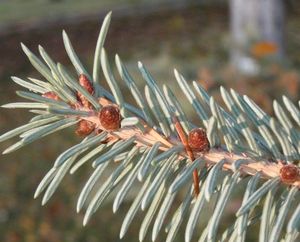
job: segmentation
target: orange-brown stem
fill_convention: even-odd
[[[193,172],[193,179],[194,189],[196,196],[200,193],[199,180],[198,172],[196,168]]]
[[[188,141],[185,134],[183,129],[179,121],[176,117],[173,117],[173,121],[175,125],[175,128],[181,141],[184,146],[187,153],[187,154],[192,162],[195,160],[193,152],[188,143]],[[194,191],[197,197],[200,191],[199,185],[199,181],[198,172],[196,168],[193,172],[193,177]]]

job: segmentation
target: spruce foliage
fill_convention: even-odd
[[[30,91],[18,91],[17,95],[30,101],[5,104],[2,108],[27,108],[36,115],[26,124],[0,135],[1,142],[19,135],[20,140],[5,150],[3,154],[9,153],[59,130],[77,125],[76,134],[84,137],[81,142],[71,147],[58,156],[52,167],[39,184],[33,197],[43,196],[42,204],[47,203],[67,173],[74,174],[81,166],[91,166],[92,172],[81,190],[77,203],[77,212],[85,210],[83,225],[85,226],[104,201],[113,193],[113,212],[116,213],[131,190],[138,185],[139,189],[124,219],[120,232],[120,239],[124,236],[134,218],[140,210],[144,211],[139,234],[139,240],[144,242],[147,232],[151,234],[152,241],[156,241],[160,232],[166,231],[166,241],[173,241],[180,227],[185,231],[185,241],[246,241],[248,228],[258,223],[259,227],[258,241],[299,241],[300,219],[299,191],[300,183],[299,163],[300,155],[300,101],[297,105],[283,95],[282,103],[273,101],[275,117],[269,116],[246,95],[242,96],[231,89],[220,88],[221,95],[226,105],[226,109],[221,106],[196,82],[189,84],[181,73],[174,69],[175,78],[188,102],[193,108],[199,119],[196,125],[190,122],[184,111],[184,107],[178,102],[172,91],[167,85],[159,86],[145,66],[139,61],[138,67],[145,84],[145,90],[140,90],[118,55],[114,57],[119,77],[113,73],[104,48],[104,43],[111,17],[111,12],[104,19],[96,46],[93,69],[90,74],[80,61],[65,31],[63,31],[63,40],[66,51],[75,69],[76,73],[51,59],[43,47],[39,46],[40,57],[35,56],[23,43],[22,48],[32,65],[43,76],[42,80],[30,78],[26,80],[12,76],[13,81]],[[234,224],[228,224],[226,230],[220,231],[220,223],[227,205],[231,203],[232,193],[237,189],[241,190],[242,203],[236,212]],[[137,105],[127,104],[117,79],[124,81]],[[115,168],[102,184],[98,183],[107,169],[113,163]],[[213,206],[210,217],[205,219],[201,215],[208,205]],[[102,72],[110,89],[106,90],[101,84]],[[205,220],[205,228],[199,232],[198,225]],[[174,210],[175,203],[180,200],[179,206]],[[197,136],[191,136],[192,129]]]

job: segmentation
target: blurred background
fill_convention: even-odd
[[[286,95],[296,102],[299,98],[300,79],[300,2],[295,0],[253,0],[249,1],[237,0],[224,1],[220,0],[209,1],[201,0],[159,0],[84,0],[0,0],[0,104],[21,100],[14,94],[19,88],[9,78],[14,75],[22,78],[39,76],[21,51],[20,42],[24,42],[33,52],[37,53],[37,47],[40,43],[56,61],[71,66],[64,49],[61,34],[62,28],[67,31],[75,49],[83,62],[91,70],[96,40],[103,18],[109,10],[113,10],[113,17],[105,45],[112,62],[115,54],[119,54],[137,80],[141,80],[137,67],[137,61],[142,61],[160,83],[167,83],[178,93],[172,68],[176,67],[189,81],[196,80],[220,100],[218,93],[220,85],[235,89],[242,94],[247,94],[272,115],[272,99],[281,100],[281,95]],[[130,204],[130,197],[117,215],[112,214],[112,204],[108,203],[98,211],[86,228],[82,227],[83,215],[75,212],[76,199],[91,171],[90,167],[86,167],[73,176],[67,176],[50,202],[43,209],[40,205],[40,200],[33,200],[33,194],[39,182],[51,166],[58,154],[80,140],[74,135],[74,130],[71,129],[48,137],[12,154],[0,156],[0,241],[16,242],[21,241],[99,241],[118,241],[119,228]],[[0,114],[0,134],[28,121],[32,115],[25,110],[2,110]],[[144,214],[140,213],[123,241],[138,241],[138,230]],[[240,202],[238,194],[227,211],[232,213]],[[11,140],[0,144],[1,151],[17,140]],[[192,120],[196,120],[192,110],[185,110]],[[229,215],[220,231],[231,222]],[[180,94],[177,99],[185,103],[184,97]],[[182,242],[182,232],[177,239]],[[255,241],[249,233],[249,241]],[[159,241],[165,240],[163,234]]]

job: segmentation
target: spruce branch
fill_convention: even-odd
[[[22,43],[22,48],[32,64],[42,75],[43,80],[29,78],[25,80],[12,76],[13,81],[31,92],[19,90],[16,94],[31,101],[1,105],[5,108],[28,108],[37,115],[26,124],[0,135],[0,142],[20,135],[21,140],[6,149],[3,154],[14,151],[47,135],[77,124],[76,134],[84,137],[81,142],[71,147],[58,156],[53,166],[40,183],[34,195],[35,199],[44,192],[42,204],[47,203],[68,171],[73,174],[86,163],[91,163],[94,170],[80,193],[77,204],[77,213],[87,206],[83,224],[87,224],[91,217],[113,191],[118,190],[113,205],[113,212],[116,212],[133,186],[140,183],[142,187],[136,196],[125,218],[121,228],[120,237],[124,236],[131,222],[139,210],[147,211],[142,223],[139,235],[140,242],[144,240],[150,225],[153,221],[152,240],[156,240],[162,228],[166,223],[167,241],[173,241],[181,225],[185,228],[185,242],[191,241],[204,206],[217,196],[215,207],[198,241],[211,241],[227,239],[245,241],[247,228],[261,219],[261,224],[259,237],[261,241],[279,241],[282,237],[287,241],[296,241],[300,224],[299,205],[287,221],[288,213],[292,204],[299,202],[300,174],[299,162],[300,156],[300,109],[284,95],[282,104],[275,100],[274,105],[275,117],[268,116],[249,96],[242,96],[233,90],[228,91],[223,87],[219,88],[228,112],[222,107],[195,81],[191,86],[183,75],[174,69],[175,78],[183,93],[199,118],[199,125],[192,124],[170,88],[166,84],[161,88],[144,65],[140,61],[137,66],[145,82],[144,95],[138,88],[134,80],[118,55],[115,56],[115,62],[120,79],[125,83],[138,106],[127,103],[103,47],[111,17],[111,12],[105,18],[99,34],[94,57],[93,72],[91,76],[81,62],[72,45],[67,33],[63,30],[63,40],[66,51],[76,71],[76,78],[67,68],[51,59],[43,47],[38,46],[43,62]],[[236,213],[236,221],[224,231],[220,238],[218,232],[219,224],[231,194],[243,181],[247,182],[241,206]],[[98,181],[111,163],[118,164],[110,175],[101,185]],[[184,190],[186,194],[175,213],[171,215],[170,208]],[[107,91],[100,83],[100,67],[111,91]],[[264,204],[262,212],[254,214],[255,207],[260,203]],[[281,199],[276,199],[278,187],[282,187]],[[182,225],[183,218],[187,218],[187,225]],[[256,188],[261,180],[264,184]],[[285,220],[288,222],[284,231]]]

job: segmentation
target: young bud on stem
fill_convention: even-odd
[[[43,95],[42,93],[42,97],[44,97],[58,101],[60,100],[60,99],[56,93],[51,91],[47,92],[46,91]]]
[[[100,110],[99,115],[99,119],[102,126],[107,130],[115,130],[119,128],[120,128],[121,118],[120,111],[118,107],[111,105],[106,105]]]
[[[210,148],[210,144],[206,134],[205,130],[201,128],[195,128],[189,132],[188,139],[188,143],[190,147],[193,151],[200,152],[208,152]]]
[[[300,170],[297,166],[292,164],[287,164],[289,165],[284,165],[280,170],[280,177],[283,182],[292,183],[296,181],[300,178]]]
[[[84,74],[81,74],[79,77],[79,84],[88,92],[92,95],[94,94],[94,88],[90,81],[88,79]],[[79,92],[77,92],[77,96],[79,101],[81,102],[83,106],[90,109],[91,107],[91,106],[90,102],[86,99],[84,95]]]
[[[81,120],[78,124],[77,128],[75,132],[78,136],[86,136],[93,132],[95,128],[95,124],[92,122],[85,120]]]

